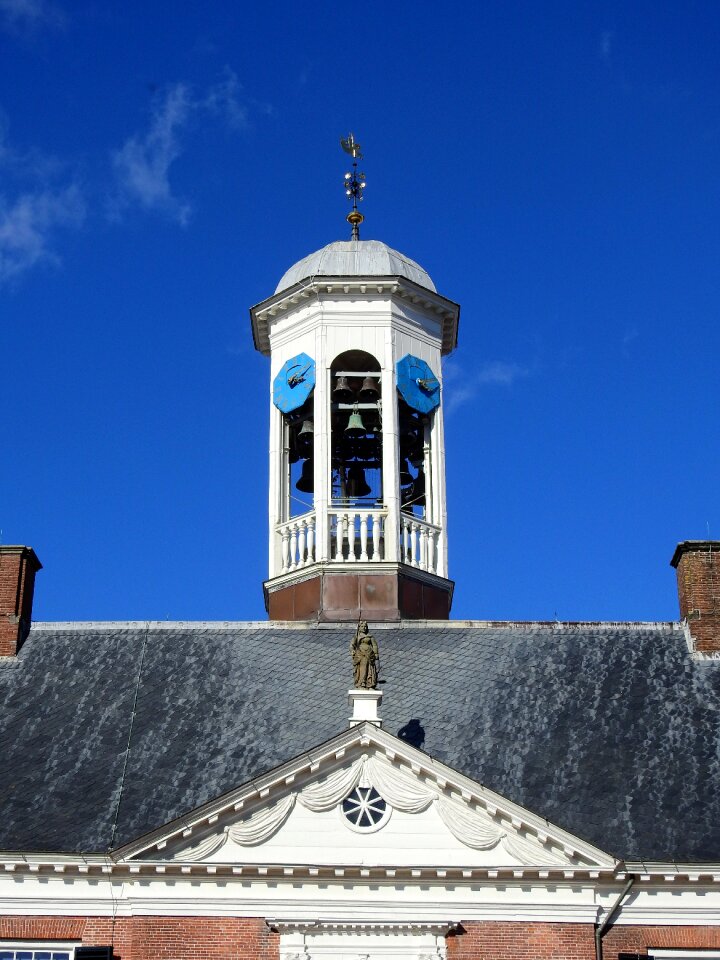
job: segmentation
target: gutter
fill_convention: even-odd
[[[602,939],[603,937],[630,891],[635,881],[635,875],[631,874],[621,892],[617,898],[601,923],[595,925],[595,931],[594,935],[595,943],[595,956],[596,960],[603,960],[603,952]]]

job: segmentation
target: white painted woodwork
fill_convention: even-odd
[[[398,284],[369,282],[358,287],[357,278],[349,278],[347,294],[343,282],[315,283],[280,310],[267,310],[272,380],[287,360],[303,351],[316,362],[316,384],[314,394],[314,433],[313,556],[308,550],[308,528],[289,526],[288,463],[283,419],[270,400],[270,523],[269,575],[271,579],[313,562],[349,565],[357,562],[400,561],[403,538],[400,502],[396,362],[408,352],[426,361],[442,383],[443,321],[436,304],[443,298],[400,289]],[[363,350],[379,362],[382,392],[383,472],[383,510],[343,511],[331,502],[329,448],[331,366],[336,357],[348,350]],[[417,546],[413,565],[447,578],[447,564],[445,467],[442,402],[425,436],[426,520],[413,531]]]
[[[382,726],[379,711],[383,696],[382,691],[377,689],[363,689],[353,688],[348,691],[348,697],[352,712],[349,725],[353,726],[366,721],[378,726]]]
[[[401,512],[400,561],[430,573],[438,573],[438,564],[440,549],[441,528],[411,515]]]

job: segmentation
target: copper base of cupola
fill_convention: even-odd
[[[397,621],[407,619],[449,620],[454,583],[441,577],[418,570],[409,565],[396,563],[360,564],[353,568],[333,569],[333,564],[319,564],[266,581],[264,585],[265,605],[270,620],[335,622],[356,620],[362,617],[374,621]]]

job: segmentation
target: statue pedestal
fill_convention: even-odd
[[[348,692],[349,703],[352,709],[352,715],[349,720],[351,728],[363,722],[369,722],[382,727],[382,722],[379,716],[379,709],[383,695],[381,690],[373,689],[352,688]]]

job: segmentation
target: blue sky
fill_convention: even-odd
[[[717,374],[720,241],[720,9],[716,3],[574,2],[291,4],[83,2],[0,0],[0,350],[3,358],[0,541],[31,544],[43,563],[34,604],[36,619],[263,619],[261,583],[266,574],[266,525],[268,360],[253,352],[247,308],[271,294],[279,277],[296,259],[348,233],[338,138],[352,129],[364,147],[367,181],[363,237],[381,239],[423,264],[441,292],[462,305],[459,348],[445,367],[450,566],[456,585],[454,617],[509,619],[673,619],[678,614],[673,572],[668,563],[678,539],[720,537]]]

